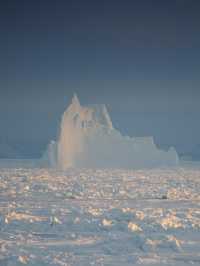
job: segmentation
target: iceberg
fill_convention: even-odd
[[[62,116],[58,137],[57,141],[51,141],[47,149],[45,156],[50,167],[56,168],[61,170],[65,170],[71,167],[76,168],[120,168],[131,169],[146,168],[161,167],[165,166],[169,167],[178,165],[179,159],[176,150],[172,147],[167,151],[162,150],[157,148],[152,137],[135,137],[123,136],[119,131],[114,128],[109,114],[105,105],[96,105],[82,106],[77,96],[75,94],[72,99],[71,103]]]

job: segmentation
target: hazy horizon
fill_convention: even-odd
[[[122,5],[121,1],[112,1],[95,3],[91,1],[60,1],[56,3],[51,1],[19,1],[4,2],[1,7],[0,14],[1,43],[0,44],[1,66],[0,83],[0,110],[1,128],[0,133],[1,157],[5,156],[2,145],[12,147],[16,151],[10,151],[14,156],[29,157],[39,157],[49,141],[56,136],[62,113],[68,105],[75,91],[83,104],[94,103],[106,103],[114,124],[123,134],[133,136],[153,136],[159,146],[165,148],[172,146],[176,148],[179,154],[193,154],[193,158],[200,158],[199,150],[200,140],[200,125],[199,121],[200,111],[200,78],[199,74],[200,64],[200,33],[199,2],[186,0],[166,1],[127,1]]]

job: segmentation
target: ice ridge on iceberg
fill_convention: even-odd
[[[79,101],[78,97],[74,95],[71,103],[62,116],[58,139],[50,143],[46,152],[46,156],[49,166],[64,170],[70,167],[87,168],[136,168],[151,167],[172,166],[176,166],[179,160],[177,153],[172,146],[168,151],[159,150],[154,143],[153,137],[134,137],[122,136],[120,132],[113,127],[111,119],[105,105],[98,105],[82,106]]]

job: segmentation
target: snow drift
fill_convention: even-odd
[[[81,106],[80,102],[75,94],[71,103],[64,113],[62,117],[58,140],[50,142],[46,154],[46,158],[50,166],[63,170],[64,170],[70,167],[87,168],[136,168],[149,167],[172,166],[176,166],[178,163],[178,156],[174,148],[171,148],[167,151],[159,150],[154,143],[153,137],[134,137],[122,136],[120,132],[113,127],[111,120],[105,105],[101,105]]]

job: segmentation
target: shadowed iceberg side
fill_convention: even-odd
[[[122,136],[113,126],[105,105],[101,105],[81,106],[81,105],[76,95],[74,95],[71,103],[64,113],[62,117],[58,140],[50,142],[45,156],[49,166],[64,170],[70,167],[87,168],[134,168],[151,167],[172,166],[176,166],[179,161],[178,156],[174,148],[170,148],[168,151],[164,151],[157,148],[153,141],[153,137],[134,137]]]

